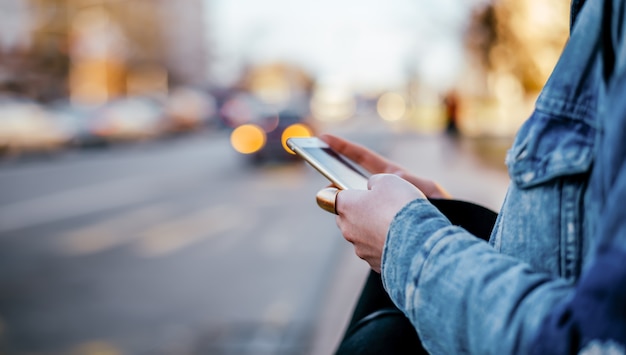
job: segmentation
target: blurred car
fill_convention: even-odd
[[[314,130],[312,126],[305,115],[292,111],[285,110],[275,114],[269,114],[264,116],[255,122],[241,125],[233,130],[231,134],[231,144],[236,151],[249,156],[251,162],[255,164],[272,161],[280,162],[291,161],[301,161],[286,147],[286,140],[291,137],[313,136]]]
[[[30,100],[0,99],[0,152],[7,154],[16,154],[38,152],[52,152],[63,148],[70,138],[69,135],[56,125],[52,117],[47,112],[44,107]]]
[[[226,99],[224,101],[220,107],[218,115],[222,125],[225,127],[234,128],[247,124],[252,123],[272,114],[275,110],[270,109],[267,104],[265,104],[253,95],[245,92],[235,92]]]
[[[117,142],[136,141],[152,139],[160,136],[164,133],[166,124],[164,110],[161,104],[155,99],[144,97],[133,97],[115,100],[107,104],[94,113],[93,119],[89,124],[89,129],[91,133],[110,143]]]
[[[191,131],[203,128],[209,124],[215,113],[215,99],[209,94],[189,88],[182,87],[173,90],[168,97],[165,105],[165,109],[167,118],[167,131],[171,133],[178,133]]]
[[[96,133],[95,127],[97,118],[96,112],[99,108],[95,107],[76,105],[69,102],[57,102],[49,107],[49,111],[58,127],[65,132],[69,139],[68,146],[81,148],[86,147],[102,147],[108,144],[106,138]]]

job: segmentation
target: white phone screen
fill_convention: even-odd
[[[365,174],[360,171],[345,157],[328,147],[326,143],[316,138],[291,138],[288,142],[291,149],[295,152],[338,187],[342,189],[356,189],[367,190],[367,178]]]

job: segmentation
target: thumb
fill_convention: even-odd
[[[334,214],[338,214],[336,207],[337,200],[337,196],[339,192],[339,189],[332,187],[327,187],[318,191],[316,195],[316,200],[319,207],[326,211]]]
[[[371,176],[368,180],[368,189],[370,190],[374,190],[374,188],[378,185],[385,184],[385,182],[390,180],[391,179],[396,179],[396,178],[400,179],[397,175],[386,173],[382,173],[380,174],[376,174]]]

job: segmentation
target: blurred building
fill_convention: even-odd
[[[454,94],[457,99],[456,123],[463,132],[469,135],[512,136],[532,111],[536,99],[556,63],[569,35],[569,0],[499,0],[476,10],[466,36],[466,66]]]
[[[265,104],[278,109],[290,109],[298,111],[304,111],[308,110],[308,104],[313,84],[313,79],[311,75],[299,66],[287,63],[279,62],[271,62],[251,66],[244,68],[243,73],[239,81],[235,86],[239,89],[248,92],[256,97]]]
[[[203,0],[30,0],[26,1],[0,0],[0,61],[0,90],[7,92],[15,92],[43,101],[69,97],[73,100],[86,103],[101,103],[119,96],[142,94],[166,93],[169,87],[185,85],[205,85],[207,80],[208,52],[206,37],[207,32],[204,20]]]

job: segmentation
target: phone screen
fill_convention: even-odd
[[[331,149],[324,142],[310,138],[299,142],[298,139],[290,139],[290,144],[291,148],[338,187],[344,189],[356,189],[367,190],[367,177],[361,172],[346,158]]]

